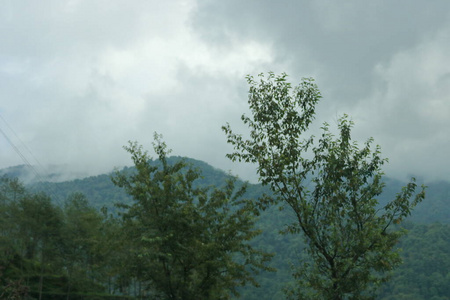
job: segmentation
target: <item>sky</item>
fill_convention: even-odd
[[[22,156],[34,166],[63,165],[80,174],[94,175],[132,164],[130,156],[122,147],[130,141],[136,141],[151,151],[154,131],[162,134],[172,154],[199,159],[251,181],[257,180],[254,167],[230,162],[224,155],[233,151],[220,127],[228,122],[236,132],[247,132],[239,117],[248,111],[248,86],[244,76],[270,72],[286,73],[294,86],[304,77],[314,77],[323,96],[317,107],[317,118],[313,130],[326,121],[333,127],[344,113],[350,115],[355,123],[353,139],[363,142],[372,136],[390,162],[384,169],[387,175],[403,180],[413,176],[426,180],[450,180],[450,0],[347,1],[191,0],[154,1],[150,0],[48,0],[44,1],[0,0],[0,130],[0,168],[24,164]]]

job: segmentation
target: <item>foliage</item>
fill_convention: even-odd
[[[86,241],[93,241],[94,259],[80,260],[80,256],[67,255],[82,249],[74,249],[73,235],[66,234],[66,224],[68,220],[64,203],[61,211],[64,215],[60,231],[64,235],[59,240],[59,246],[71,251],[51,257],[59,262],[60,267],[49,270],[43,282],[44,299],[67,299],[68,290],[72,299],[152,299],[151,293],[144,291],[145,284],[136,279],[134,271],[126,269],[129,264],[129,249],[123,241],[122,223],[120,219],[109,216],[114,209],[108,209],[108,216],[94,209],[102,220],[100,228],[95,225],[90,230],[79,230],[80,246]],[[414,209],[411,220],[416,223],[404,223],[408,235],[401,237],[398,246],[403,264],[393,271],[391,279],[380,287],[379,300],[397,299],[450,299],[450,271],[450,228],[448,214],[449,184],[444,182],[427,184],[427,201],[423,202]],[[280,235],[279,231],[293,219],[293,213],[288,209],[280,211],[276,206],[272,206],[262,212],[256,223],[257,228],[263,232],[251,241],[252,246],[267,252],[276,253],[269,266],[277,269],[277,272],[262,272],[254,277],[261,287],[249,285],[239,288],[240,299],[253,300],[283,300],[287,298],[281,290],[287,284],[296,286],[291,274],[290,265],[306,257],[303,250],[305,246],[300,235]],[[0,290],[8,286],[9,291],[0,298],[21,294],[38,284],[38,277],[31,274],[39,274],[40,267],[38,261],[24,261],[15,251],[21,240],[18,236],[13,237],[10,230],[18,225],[20,220],[11,216],[11,207],[0,206],[2,213],[0,219]],[[74,181],[63,182],[55,184],[52,190],[62,194],[60,199],[73,198],[80,199],[84,198],[89,201],[88,206],[78,205],[80,228],[90,227],[83,224],[83,220],[91,218],[83,216],[85,210],[88,217],[92,215],[93,209],[105,205],[111,206],[118,201],[126,202],[130,198],[119,188],[107,190],[109,175],[102,175]],[[205,187],[212,184],[219,186],[228,178],[227,173],[212,167],[201,161],[185,158],[185,162],[201,169],[202,177],[194,182],[195,187]],[[34,188],[24,186],[16,179],[5,178],[0,184],[0,202],[4,203],[21,197],[34,192]],[[386,186],[379,198],[380,204],[385,205],[396,193],[403,183],[389,178],[384,178]],[[257,199],[264,192],[269,194],[268,188],[249,183],[245,198]],[[83,270],[81,263],[86,263],[86,270],[95,270],[95,272],[79,272],[71,273],[70,281],[63,266],[76,265],[78,270]],[[180,157],[169,157],[168,162],[172,164],[181,159]],[[432,214],[427,208],[434,207],[437,214]],[[135,168],[127,168],[123,171],[135,172]],[[16,190],[10,188],[9,183],[16,186]],[[443,224],[429,223],[443,220]],[[94,233],[83,238],[83,233]],[[417,224],[418,219],[427,224]],[[85,196],[75,195],[81,191]],[[236,186],[244,184],[238,180]],[[158,161],[151,161],[156,165]],[[99,288],[100,283],[104,289]]]
[[[450,249],[450,225],[437,223],[426,225],[419,225],[410,223],[405,226],[409,231],[406,237],[402,238],[398,246],[402,250],[401,255],[404,262],[394,273],[391,280],[382,287],[380,295],[380,299],[385,300],[402,298],[398,295],[403,295],[403,299],[450,299],[450,257],[448,249]]]
[[[72,234],[71,223],[65,215],[65,211],[52,203],[51,199],[43,193],[29,193],[17,179],[2,177],[0,184],[0,212],[1,216],[0,233],[0,295],[11,298],[28,296],[41,299],[47,295],[60,295],[65,299],[72,293],[89,293],[102,291],[104,287],[92,281],[95,275],[83,273],[78,282],[70,271],[78,263],[78,259],[87,259],[86,253],[77,257],[73,253],[81,250],[84,246],[76,236],[86,235],[85,231]],[[100,216],[98,212],[92,209],[84,202],[85,206],[79,208],[76,215],[72,215],[71,219],[82,227],[86,228],[85,215],[90,213]],[[95,227],[91,227],[91,238],[96,239]],[[92,263],[82,265],[88,270]],[[69,199],[70,204],[76,202]]]
[[[398,252],[393,248],[404,231],[389,229],[393,223],[398,224],[411,213],[412,208],[424,198],[424,189],[413,198],[416,185],[414,179],[398,193],[395,198],[378,210],[376,197],[381,194],[383,187],[381,166],[387,161],[380,157],[380,147],[372,149],[372,138],[360,149],[357,143],[351,141],[351,129],[353,125],[346,115],[338,121],[339,136],[335,137],[326,123],[322,126],[323,134],[316,143],[314,137],[302,138],[314,118],[315,106],[322,96],[312,79],[305,79],[294,90],[286,80],[286,73],[279,76],[269,73],[267,81],[262,73],[259,84],[250,76],[246,77],[250,86],[249,101],[252,117],[242,116],[242,121],[250,127],[250,138],[246,139],[234,133],[228,124],[222,128],[236,151],[228,155],[229,159],[257,164],[257,171],[263,185],[269,185],[275,194],[275,199],[290,207],[296,220],[286,228],[286,233],[303,234],[310,259],[294,275],[300,285],[287,294],[292,297],[318,299],[372,299],[375,288],[387,279],[389,272],[400,263]],[[272,199],[265,197],[260,204],[263,209],[270,203]]]
[[[157,291],[164,299],[229,299],[230,293],[237,295],[236,287],[244,285],[248,282],[257,284],[253,279],[253,274],[266,269],[265,263],[270,259],[270,255],[254,249],[248,242],[260,233],[254,226],[258,212],[249,200],[242,199],[246,186],[234,191],[235,179],[229,180],[223,189],[216,188],[211,191],[207,188],[194,187],[194,183],[200,176],[199,171],[186,166],[182,160],[170,165],[167,161],[166,144],[160,141],[160,136],[155,134],[154,149],[159,158],[160,166],[150,164],[148,155],[137,143],[131,143],[126,149],[131,155],[137,171],[131,174],[117,172],[112,179],[115,184],[125,189],[127,193],[133,197],[134,203],[130,205],[124,205],[123,224],[129,244],[129,262],[140,280],[149,282],[151,289]]]

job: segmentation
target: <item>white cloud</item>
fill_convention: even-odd
[[[45,7],[26,7],[21,3],[10,3],[10,21],[3,21],[7,28],[17,28],[18,36],[2,32],[11,39],[6,48],[0,51],[0,75],[13,82],[14,86],[5,86],[1,93],[11,96],[15,105],[8,104],[2,111],[27,145],[31,148],[42,163],[68,164],[79,169],[89,169],[93,172],[107,171],[116,165],[128,164],[127,154],[121,149],[127,140],[137,140],[149,147],[152,131],[168,133],[169,145],[181,155],[189,155],[212,161],[217,156],[224,157],[223,146],[211,146],[211,141],[225,141],[219,129],[229,113],[236,113],[235,96],[229,97],[235,90],[234,85],[258,65],[271,62],[272,47],[253,40],[243,41],[237,39],[226,49],[208,47],[188,26],[191,10],[195,8],[194,1],[152,2],[139,2],[135,5],[125,6],[116,1],[54,1],[47,2]],[[3,157],[1,168],[18,162],[11,158],[17,154],[12,151]],[[18,93],[20,87],[26,94]],[[209,151],[221,152],[209,155]]]

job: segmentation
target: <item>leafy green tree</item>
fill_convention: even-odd
[[[57,272],[60,263],[57,259],[61,252],[58,246],[61,244],[61,234],[60,230],[63,223],[61,210],[52,203],[50,197],[42,193],[31,195],[19,200],[18,205],[18,214],[20,238],[24,241],[24,258],[31,260],[36,260],[40,264],[39,273],[39,280],[37,288],[38,299],[42,299],[44,290],[44,278],[47,272]]]
[[[13,208],[18,200],[26,195],[24,185],[19,182],[17,178],[13,179],[2,175],[0,178],[0,269],[4,269],[6,264],[16,255],[18,251],[17,244],[14,238],[17,228],[14,217]]]
[[[270,255],[254,249],[248,242],[260,233],[254,226],[258,211],[251,202],[242,198],[245,191],[245,186],[235,191],[233,179],[229,180],[224,188],[209,190],[205,188],[194,187],[194,183],[200,176],[199,171],[187,167],[183,160],[172,164],[168,163],[166,145],[161,141],[161,137],[155,134],[154,149],[159,159],[159,166],[151,163],[148,155],[137,143],[131,143],[126,149],[131,155],[137,171],[129,175],[117,171],[112,179],[115,184],[125,189],[127,193],[133,197],[134,203],[130,205],[124,205],[125,211],[122,215],[129,246],[130,263],[141,280],[149,283],[152,291],[164,299],[228,299],[232,294],[237,295],[236,288],[250,282],[257,285],[253,278],[254,273],[266,269],[265,263],[270,259]]]
[[[103,290],[100,284],[95,284],[96,279],[101,280],[104,274],[99,269],[103,266],[104,260],[101,253],[102,249],[98,249],[102,240],[101,233],[103,218],[102,214],[90,205],[84,194],[78,193],[73,193],[67,199],[64,205],[64,225],[62,228],[62,234],[64,238],[62,242],[63,246],[63,253],[65,269],[65,274],[67,278],[67,299],[73,293],[80,293],[99,292]]]
[[[18,241],[18,230],[14,212],[18,200],[25,196],[26,193],[23,184],[16,178],[10,178],[3,175],[0,179],[0,299],[14,299],[14,295],[18,299],[26,294],[25,291],[28,287],[23,288],[23,280],[20,279],[21,273],[19,267],[22,263],[22,259],[19,254],[20,250],[20,244]],[[25,293],[19,293],[20,289]]]
[[[301,299],[372,299],[377,286],[388,278],[389,271],[400,263],[398,251],[393,248],[404,231],[392,229],[391,225],[399,223],[410,214],[412,208],[424,198],[424,189],[414,197],[416,186],[414,179],[398,193],[392,201],[380,208],[376,199],[382,192],[383,187],[381,166],[387,161],[380,157],[380,147],[371,147],[374,140],[370,139],[361,147],[350,139],[353,124],[346,115],[339,120],[337,138],[326,123],[322,126],[323,133],[316,143],[313,136],[302,138],[315,116],[315,107],[321,97],[319,90],[312,79],[304,79],[300,85],[294,88],[286,80],[286,73],[279,76],[269,73],[267,81],[262,73],[259,84],[250,76],[246,77],[250,86],[249,103],[252,117],[242,115],[242,121],[250,127],[249,140],[233,132],[229,124],[222,128],[236,151],[227,156],[231,159],[256,164],[259,177],[263,184],[269,185],[275,194],[275,198],[265,197],[262,204],[264,208],[272,200],[281,201],[291,209],[295,219],[285,232],[294,234],[303,233],[309,258],[294,275],[298,281],[298,288],[289,292],[289,296]]]

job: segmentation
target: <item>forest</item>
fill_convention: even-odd
[[[287,75],[259,74],[259,81],[248,75],[250,116],[243,115],[241,119],[249,128],[248,139],[233,130],[229,123],[221,127],[234,151],[226,155],[230,160],[255,164],[260,184],[251,184],[197,160],[172,156],[161,136],[155,132],[153,147],[155,157],[135,141],[124,147],[135,165],[107,174],[64,182],[42,180],[22,182],[20,178],[29,178],[25,166],[2,170],[0,181],[0,298],[5,299],[248,299],[421,299],[441,300],[450,298],[450,242],[449,207],[450,183],[443,182],[423,184],[412,177],[408,183],[392,179],[383,174],[382,167],[387,161],[371,138],[362,144],[352,140],[351,133],[354,123],[346,114],[337,121],[337,132],[324,122],[321,137],[303,137],[315,116],[315,107],[321,96],[313,79],[305,79],[294,89],[286,79]],[[48,178],[57,178],[59,174],[50,174]]]
[[[124,191],[112,184],[109,174],[62,182],[30,182],[25,185],[14,176],[23,177],[30,173],[25,165],[2,170],[0,202],[1,238],[0,251],[2,298],[23,299],[12,295],[28,295],[30,299],[38,299],[41,293],[43,299],[146,299],[145,283],[137,280],[125,259],[128,249],[120,245],[120,223],[116,203],[130,203],[131,199]],[[403,264],[395,270],[390,281],[382,286],[377,299],[450,299],[450,226],[448,222],[450,214],[450,184],[446,182],[428,183],[427,201],[419,205],[404,226],[408,233],[399,242]],[[255,278],[261,287],[248,286],[239,288],[240,299],[286,299],[283,290],[292,281],[291,267],[300,255],[303,241],[297,237],[278,234],[285,224],[285,218],[290,217],[287,212],[273,208],[261,213],[256,225],[263,232],[251,242],[262,249],[276,254],[270,264],[277,272],[264,271]],[[200,186],[222,186],[230,175],[201,161],[185,158],[188,163],[201,170],[203,177],[197,181]],[[402,183],[396,180],[386,178],[387,185],[381,201],[391,197]],[[259,197],[268,190],[260,185],[249,184],[245,196],[249,198]],[[171,156],[170,163],[184,158]],[[126,168],[121,171],[129,171],[133,168]]]

